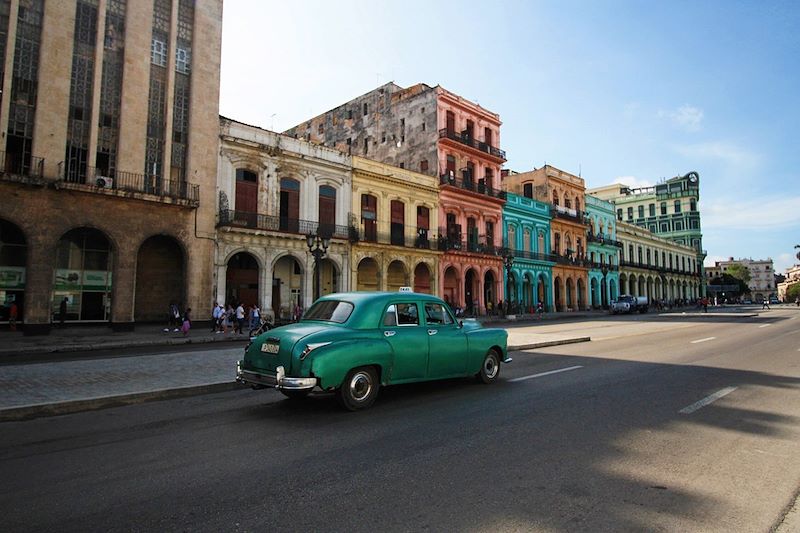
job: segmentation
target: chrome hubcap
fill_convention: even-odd
[[[484,371],[486,376],[491,379],[495,377],[497,373],[498,369],[498,365],[496,360],[494,356],[490,355],[486,357],[484,364]]]
[[[362,372],[357,372],[352,378],[349,386],[351,397],[357,401],[362,401],[368,397],[372,389],[372,384],[370,376],[366,373]]]

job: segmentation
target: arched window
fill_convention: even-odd
[[[516,231],[514,226],[509,224],[507,231],[507,247],[513,250],[517,250],[516,235]]]
[[[112,284],[112,270],[113,250],[110,242],[102,232],[91,228],[78,228],[70,231],[63,236],[58,243],[53,292],[53,312],[57,317],[61,311],[61,302],[66,302],[66,320],[97,321],[105,321],[110,319],[110,300]]]
[[[537,246],[537,250],[536,251],[540,253],[547,253],[547,250],[545,248],[545,237],[544,232],[540,230],[539,232],[538,230]]]
[[[530,230],[526,229],[525,228],[523,235],[523,250],[526,252],[530,252],[531,239],[531,235]]]
[[[337,193],[335,188],[328,185],[322,185],[319,189],[318,210],[319,208],[319,234],[330,237],[334,233],[336,221],[336,197]]]

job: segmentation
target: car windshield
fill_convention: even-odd
[[[353,304],[344,301],[330,300],[316,302],[303,317],[304,320],[328,321],[338,323],[344,323],[350,316],[354,308]]]

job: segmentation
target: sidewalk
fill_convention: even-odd
[[[234,382],[235,366],[243,352],[243,343],[230,343],[209,344],[206,350],[92,359],[69,360],[66,354],[64,360],[0,365],[0,422],[62,414],[154,400],[232,390],[242,387]],[[590,341],[589,337],[566,334],[552,334],[534,333],[528,328],[510,328],[508,341],[509,351],[515,351],[578,342]],[[172,334],[137,332],[94,337],[94,346],[109,347],[108,337],[114,337],[113,342],[122,343],[140,335],[147,338],[136,340],[153,344],[172,339]],[[189,339],[193,342],[215,342],[221,336],[205,333]],[[49,338],[48,346],[58,347],[57,340],[70,336],[65,333]],[[70,337],[76,342],[83,336]]]

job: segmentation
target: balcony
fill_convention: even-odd
[[[30,156],[26,159],[18,156],[19,155],[0,151],[0,168],[2,168],[2,180],[7,181],[26,182],[33,181],[39,183],[43,177],[44,158]]]
[[[324,237],[347,239],[357,237],[357,234],[350,230],[356,230],[347,226],[320,223],[315,221],[296,219],[231,210],[224,210],[219,213],[218,227],[223,226],[271,231],[304,235],[314,233]]]
[[[438,241],[438,249],[442,251],[460,251],[488,255],[502,255],[502,247],[495,246],[493,238],[487,239],[485,235],[475,235],[464,239],[460,233],[447,232],[445,228],[440,228],[440,235]]]
[[[582,224],[586,223],[585,222],[583,212],[570,208],[567,208],[562,206],[554,205],[551,211],[552,215],[557,218],[568,220]]]
[[[375,227],[363,226],[359,228],[355,227],[350,227],[350,238],[351,242],[355,242],[372,243],[420,249],[435,250],[439,248],[435,234],[428,229],[407,227],[402,225],[395,225],[390,232],[380,232]]]
[[[463,178],[458,178],[453,174],[448,173],[440,175],[440,184],[453,186],[459,189],[471,191],[491,197],[506,200],[506,191],[496,189],[486,185],[483,180],[476,180],[470,176],[465,172]]]
[[[699,277],[701,276],[699,272],[695,272],[685,269],[670,267],[664,267],[657,265],[647,264],[635,261],[620,260],[620,266],[643,269],[657,272],[661,275],[668,274],[685,275],[683,276]]]
[[[591,263],[585,256],[581,256],[574,254],[561,255],[561,254],[556,253],[552,255],[556,258],[555,259],[556,263],[563,265],[583,267],[589,267]]]
[[[439,138],[441,139],[446,138],[470,147],[481,152],[486,153],[501,160],[506,161],[506,152],[500,149],[481,141],[479,141],[468,135],[464,132],[460,133],[445,128],[439,130]]]
[[[589,262],[588,267],[594,270],[601,270],[604,268],[609,272],[615,272],[619,270],[619,266],[614,264],[604,263],[593,262]]]
[[[59,163],[58,182],[66,184],[73,184],[82,190],[93,192],[106,192],[115,191],[141,193],[187,201],[196,206],[199,202],[199,186],[182,181],[164,179],[156,175],[151,175],[121,171],[109,173],[93,167],[86,167],[65,172],[63,163]]]
[[[623,248],[623,244],[620,242],[613,239],[606,235],[600,234],[595,235],[590,232],[587,235],[587,241],[590,242],[596,242],[594,243],[609,245],[621,248]]]
[[[500,253],[502,256],[510,255],[516,258],[548,262],[557,262],[557,255],[529,251],[504,248]]]

